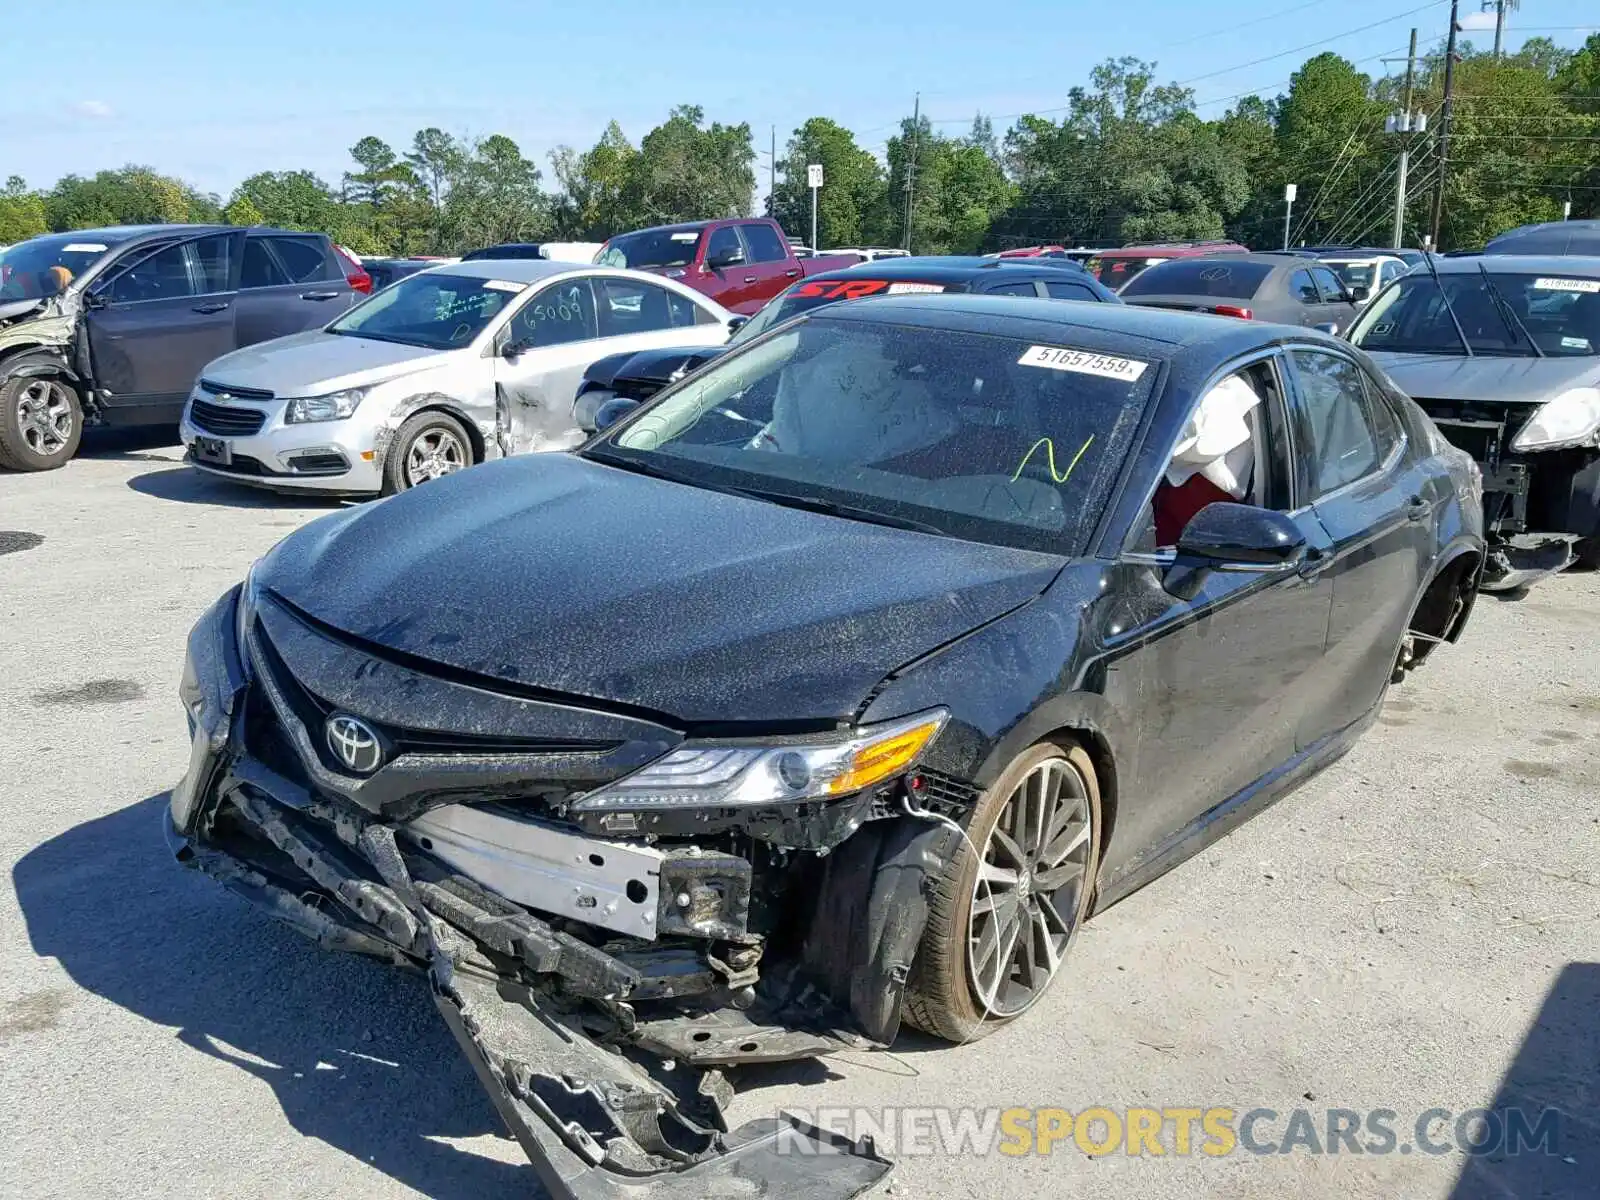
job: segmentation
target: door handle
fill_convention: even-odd
[[[193,306],[192,310],[198,313],[209,314],[215,313],[226,310],[230,306],[228,302],[210,302]]]
[[[799,269],[790,269],[785,272],[786,277],[793,278],[798,277],[801,273]]]
[[[1432,506],[1423,496],[1414,496],[1406,503],[1405,512],[1408,520],[1415,522],[1422,521],[1431,515]]]
[[[338,291],[313,291],[300,294],[300,298],[307,300],[320,301],[328,300],[337,298],[340,294]]]
[[[1330,551],[1317,547],[1309,547],[1298,569],[1298,574],[1304,579],[1313,580],[1319,576],[1332,559],[1332,555]]]
[[[754,284],[757,280],[757,276],[745,276],[743,282],[746,284]]]

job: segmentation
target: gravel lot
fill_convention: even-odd
[[[907,1037],[890,1053],[750,1075],[740,1090],[736,1121],[791,1106],[881,1105],[1263,1107],[1283,1114],[1257,1136],[1280,1141],[1292,1109],[1395,1109],[1403,1143],[1417,1112],[1504,1103],[1563,1108],[1558,1154],[1490,1160],[1457,1153],[1091,1157],[1066,1140],[1047,1156],[904,1155],[890,1182],[895,1196],[936,1197],[1464,1197],[1600,1196],[1600,669],[1600,576],[1574,575],[1543,584],[1518,603],[1484,598],[1461,646],[1447,650],[1391,697],[1380,722],[1348,757],[1302,790],[1092,924],[1077,944],[1074,970],[1028,1018],[981,1043],[951,1050]],[[322,953],[167,857],[159,826],[164,795],[187,761],[176,687],[189,625],[271,543],[321,510],[205,481],[179,465],[175,448],[100,438],[66,471],[0,482],[0,833],[0,1051],[6,1063],[0,1097],[0,1196],[431,1196],[483,1200],[537,1194],[535,1176],[498,1123],[417,978]]]

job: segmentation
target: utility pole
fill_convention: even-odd
[[[1482,0],[1481,10],[1485,12],[1494,9],[1496,16],[1493,56],[1497,61],[1503,57],[1504,32],[1507,12],[1519,7],[1520,0]]]
[[[771,127],[771,145],[769,171],[769,200],[768,204],[769,216],[775,216],[776,162],[776,144],[775,123]]]
[[[1412,107],[1413,88],[1417,43],[1417,31],[1414,27],[1411,31],[1403,97],[1403,109],[1398,130],[1402,137],[1398,169],[1396,204],[1391,243],[1397,249],[1403,245],[1408,181],[1410,136],[1415,122]]]
[[[1440,116],[1438,160],[1438,177],[1432,213],[1429,250],[1438,252],[1443,213],[1448,161],[1449,142],[1453,110],[1454,72],[1456,58],[1459,0],[1452,0],[1446,51],[1442,106]]]
[[[907,164],[905,214],[902,248],[909,251],[911,247],[911,238],[915,174],[917,167],[917,153],[920,140],[920,92],[915,94],[912,139],[912,143]]]

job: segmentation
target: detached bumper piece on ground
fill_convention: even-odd
[[[784,1196],[789,1200],[844,1200],[868,1189],[892,1168],[867,1139],[854,1143],[787,1116],[755,1121],[730,1132],[722,1115],[734,1092],[722,1069],[740,1063],[800,1059],[879,1044],[794,961],[762,968],[763,938],[746,932],[752,897],[750,862],[696,848],[680,854],[654,852],[656,907],[670,915],[653,940],[539,915],[455,870],[447,860],[465,861],[492,878],[497,851],[464,814],[479,811],[445,804],[409,821],[392,821],[313,792],[290,778],[260,739],[271,726],[299,737],[304,729],[262,720],[257,708],[289,703],[270,669],[249,679],[235,648],[235,594],[228,595],[195,628],[183,690],[194,733],[190,767],[171,802],[169,839],[179,860],[215,878],[322,945],[426,971],[441,1013],[503,1118],[554,1196],[586,1199]],[[647,908],[618,905],[595,863],[612,844],[623,875],[641,864],[627,860],[628,845],[576,837],[551,827],[550,880],[560,879],[566,842],[597,849],[572,870],[596,918],[617,926],[651,920]],[[943,830],[929,826],[916,850],[943,841]],[[635,882],[616,875],[618,897]]]

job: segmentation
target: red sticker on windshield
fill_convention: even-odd
[[[885,280],[852,280],[814,280],[803,285],[793,293],[800,297],[834,300],[858,299],[888,289],[889,283]]]

